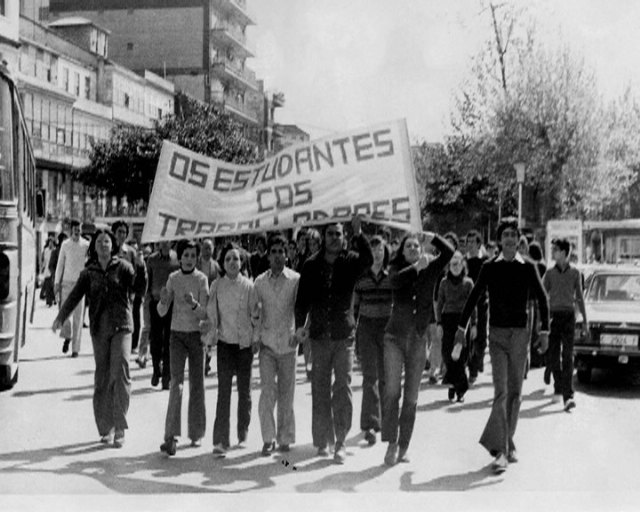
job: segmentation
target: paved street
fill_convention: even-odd
[[[578,385],[577,408],[571,415],[563,412],[561,406],[552,404],[540,370],[533,370],[525,384],[523,408],[516,441],[521,461],[501,477],[492,476],[488,466],[490,459],[477,442],[491,405],[490,373],[486,373],[470,391],[464,405],[450,405],[446,400],[446,389],[423,384],[418,407],[418,417],[411,449],[412,462],[391,468],[383,467],[384,446],[365,447],[357,428],[361,398],[359,373],[354,378],[354,427],[348,442],[348,457],[345,466],[335,466],[331,460],[316,458],[310,435],[310,389],[300,365],[296,401],[298,443],[287,457],[261,458],[258,453],[261,446],[257,413],[258,398],[257,371],[254,375],[253,412],[247,450],[232,450],[225,460],[215,460],[211,454],[211,435],[216,394],[216,379],[212,376],[206,380],[208,429],[202,448],[192,449],[182,438],[177,456],[169,460],[158,451],[162,439],[168,392],[150,388],[150,369],[141,370],[132,362],[133,393],[125,448],[118,450],[100,445],[92,414],[93,361],[87,329],[83,334],[83,354],[75,360],[60,354],[61,343],[49,329],[55,312],[40,305],[23,354],[19,384],[12,391],[0,394],[2,429],[0,437],[0,494],[98,494],[229,493],[243,491],[312,493],[330,491],[349,493],[445,491],[508,492],[533,491],[606,491],[620,497],[638,485],[637,462],[640,458],[640,388],[631,376],[596,375],[594,384],[587,388]],[[186,431],[186,400],[183,426]]]

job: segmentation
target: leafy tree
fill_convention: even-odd
[[[257,161],[259,154],[258,147],[244,137],[242,127],[216,106],[199,102],[180,93],[176,98],[177,107],[175,115],[168,116],[155,123],[151,130],[139,127],[121,126],[114,128],[109,140],[96,142],[92,147],[89,166],[76,172],[76,178],[85,184],[119,198],[126,197],[131,202],[148,200],[153,182],[163,140],[168,140],[186,148],[211,157],[234,163],[248,163]]]

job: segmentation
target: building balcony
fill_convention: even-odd
[[[254,57],[254,54],[248,44],[246,36],[238,26],[227,22],[218,22],[211,31],[211,40],[215,47],[231,48],[240,58],[247,58]]]
[[[234,117],[243,124],[259,125],[259,121],[256,116],[256,112],[252,111],[245,103],[231,95],[226,95],[225,93],[224,97],[214,98],[213,101],[221,105],[225,111]]]
[[[75,169],[83,168],[88,166],[90,162],[89,157],[90,151],[86,149],[82,149],[45,140],[39,137],[32,137],[31,140],[34,151],[34,155],[37,159],[53,163]]]
[[[244,87],[257,91],[258,89],[255,73],[254,71],[239,68],[226,58],[218,58],[213,60],[212,65],[212,74],[223,82],[232,80]]]
[[[236,19],[242,26],[255,25],[254,17],[248,10],[246,0],[213,0],[213,7],[218,10]]]

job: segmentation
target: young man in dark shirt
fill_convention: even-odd
[[[321,249],[307,260],[302,269],[295,306],[296,326],[296,335],[299,341],[311,339],[313,359],[312,384],[312,432],[313,442],[320,456],[328,456],[328,446],[333,440],[335,431],[335,443],[334,461],[339,464],[344,463],[346,455],[344,442],[351,427],[353,408],[352,402],[351,379],[354,351],[354,337],[355,323],[352,310],[352,297],[356,281],[374,263],[371,248],[361,231],[361,220],[355,216],[352,223],[354,251],[344,250],[344,234],[342,225],[336,223],[327,225],[324,230],[324,239]],[[332,372],[334,376],[333,387],[331,383]]]
[[[477,337],[471,341],[471,346],[468,363],[469,371],[469,383],[472,384],[476,381],[478,374],[484,371],[484,357],[487,346],[488,312],[488,305],[486,293],[478,299],[477,308]],[[466,235],[467,263],[468,277],[475,283],[477,282],[481,268],[488,258],[481,253],[482,237],[478,231],[472,230]]]
[[[516,448],[513,441],[520,409],[522,385],[529,346],[527,323],[527,308],[529,297],[535,297],[538,303],[542,327],[539,337],[540,352],[545,353],[548,347],[549,325],[549,302],[537,271],[532,261],[524,259],[516,252],[520,235],[517,220],[509,218],[502,221],[498,228],[497,237],[501,245],[501,252],[497,257],[484,264],[459,321],[456,343],[465,345],[467,326],[473,310],[480,298],[488,291],[490,317],[489,342],[494,388],[494,399],[491,413],[480,442],[495,459],[492,466],[496,473],[504,473],[509,463],[517,462]]]

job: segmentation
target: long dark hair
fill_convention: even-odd
[[[398,249],[395,255],[390,262],[390,266],[393,266],[398,269],[403,269],[409,265],[404,256],[404,248],[406,243],[408,239],[412,238],[420,241],[419,233],[408,233],[403,237],[401,241]]]
[[[113,233],[110,229],[106,228],[98,228],[93,234],[89,245],[88,252],[88,262],[93,261],[97,261],[98,259],[97,253],[95,248],[96,246],[97,239],[100,235],[104,234],[108,235],[111,240],[112,244],[111,255],[112,257],[118,254],[119,248],[115,237]]]

